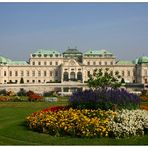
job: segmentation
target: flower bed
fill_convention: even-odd
[[[69,100],[69,104],[72,108],[81,109],[96,109],[101,108],[99,109],[105,110],[112,109],[113,106],[115,106],[119,109],[123,109],[121,108],[128,109],[134,109],[139,108],[140,103],[140,99],[137,95],[130,93],[127,91],[123,89],[103,89],[93,90],[89,89],[91,90],[79,91],[75,92],[70,98]]]
[[[140,105],[140,108],[148,111],[148,105]]]
[[[27,117],[26,122],[27,120],[27,125],[29,128],[39,132],[47,133],[51,135],[61,136],[70,135],[68,136],[89,137],[97,137],[108,136],[117,138],[126,137],[137,135],[142,135],[147,131],[148,127],[148,111],[144,110],[122,110],[117,112],[100,110],[100,109],[95,110],[89,109],[81,109],[83,110],[78,109],[66,108],[64,106],[61,106],[57,107],[47,108],[41,111],[33,113],[33,114]]]
[[[112,111],[92,110],[85,109],[81,110],[73,109],[72,108],[64,110],[63,111],[63,107],[62,110],[55,111],[54,109],[54,112],[52,108],[51,110],[46,109],[39,112],[34,113],[31,115],[27,117],[27,124],[29,128],[37,131],[47,133],[53,135],[57,135],[61,136],[68,135],[82,137],[93,137],[108,136],[108,123],[110,120],[109,116],[113,116],[116,114]]]
[[[144,131],[147,131],[148,129],[148,111],[137,109],[139,110],[124,110],[118,111],[115,117],[111,119],[111,121],[109,123],[109,127],[111,136],[118,138],[122,137],[126,137],[138,135],[144,135]]]

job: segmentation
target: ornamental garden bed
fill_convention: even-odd
[[[69,104],[66,106],[57,106],[49,108],[44,109],[38,112],[34,112],[34,113],[27,117],[26,122],[28,128],[39,132],[48,134],[56,136],[64,136],[79,137],[98,138],[103,137],[120,138],[124,138],[139,135],[137,136],[142,136],[147,133],[148,127],[148,111],[139,109],[140,105],[140,98],[136,95],[128,93],[126,90],[120,89],[112,89],[104,90],[100,89],[100,90],[95,91],[91,90],[80,91],[73,94],[69,99]]]

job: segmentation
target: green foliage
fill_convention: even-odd
[[[121,84],[124,84],[125,82],[124,78],[121,79]]]
[[[6,96],[7,94],[7,93],[6,89],[2,89],[1,91],[0,89],[0,95],[2,95]]]
[[[96,89],[100,88],[105,89],[109,87],[113,88],[117,88],[121,86],[121,82],[119,82],[119,78],[122,76],[120,76],[118,71],[115,72],[115,76],[112,76],[111,73],[110,73],[108,68],[106,68],[104,73],[103,74],[102,69],[97,70],[97,68],[94,72],[93,75],[91,75],[89,76],[88,85],[90,88]]]
[[[21,84],[25,83],[24,82],[24,80],[21,76],[20,83]]]
[[[27,94],[26,90],[22,89],[19,90],[21,91],[17,92],[18,97],[19,96],[26,96],[27,95],[26,92]]]

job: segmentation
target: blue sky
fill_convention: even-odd
[[[0,3],[0,55],[8,57],[12,59],[21,60],[28,60],[30,53],[34,51],[39,48],[47,48],[56,49],[60,51],[65,51],[69,47],[73,48],[77,47],[81,51],[85,51],[88,49],[106,49],[110,51],[119,59],[128,60],[132,60],[138,57],[143,55],[148,56],[148,3]]]

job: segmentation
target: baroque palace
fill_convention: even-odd
[[[57,82],[58,83],[70,83],[73,81],[81,83],[85,83],[88,79],[90,74],[93,74],[94,69],[100,69],[100,68],[104,69],[109,68],[110,74],[114,75],[117,70],[126,83],[140,83],[144,84],[148,83],[148,57],[144,56],[138,58],[133,61],[129,61],[117,60],[115,56],[110,52],[106,50],[89,50],[84,53],[81,52],[76,49],[69,49],[62,53],[55,50],[49,49],[40,49],[30,55],[29,61],[14,61],[10,59],[0,55],[0,84],[18,84],[22,83],[26,84],[41,84]]]

